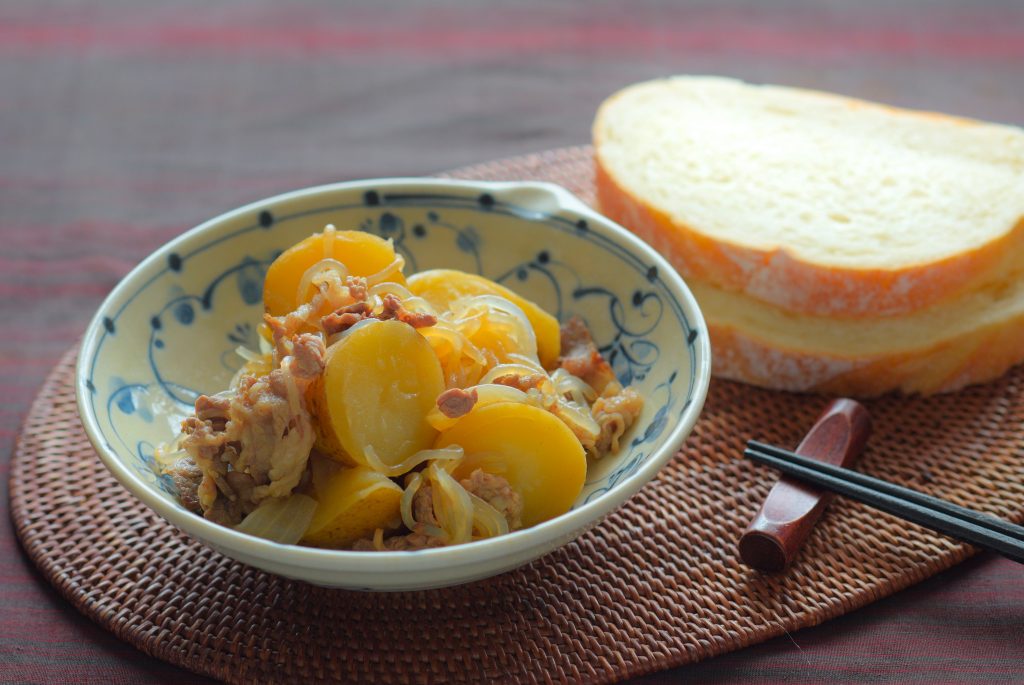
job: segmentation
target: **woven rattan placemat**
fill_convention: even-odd
[[[102,466],[80,427],[73,393],[73,349],[52,372],[30,410],[15,451],[11,474],[12,515],[23,546],[47,579],[84,614],[145,652],[194,671],[231,681],[490,682],[559,680],[605,682],[699,660],[826,620],[913,584],[968,557],[971,549],[860,505],[838,498],[817,526],[796,565],[783,575],[763,576],[738,564],[735,552],[736,539],[774,479],[773,474],[740,459],[748,437],[793,447],[826,403],[826,398],[775,393],[714,380],[703,415],[681,452],[627,504],[577,541],[520,570],[467,586],[418,593],[366,594],[324,589],[270,575],[231,560],[186,537],[133,498]],[[868,403],[876,429],[860,466],[864,471],[1017,521],[1024,520],[1024,366],[999,381],[932,399],[886,398]],[[589,150],[578,147],[463,169],[455,175],[478,178],[553,180],[591,198]]]

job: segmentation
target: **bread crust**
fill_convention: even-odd
[[[991,381],[1022,361],[1024,334],[1024,314],[914,350],[859,357],[853,356],[844,357],[775,347],[751,332],[717,322],[709,316],[708,323],[713,352],[712,371],[715,376],[778,390],[819,393],[858,397],[872,397],[892,392],[930,394],[954,391],[969,385]]]
[[[696,278],[724,289],[741,292],[755,299],[801,314],[855,318],[907,314],[955,297],[979,285],[1001,277],[1013,269],[1012,262],[1024,254],[1024,216],[1008,233],[973,250],[942,259],[894,270],[844,268],[801,260],[782,247],[771,250],[762,250],[713,238],[692,227],[674,220],[668,215],[640,199],[610,171],[602,160],[599,140],[595,148],[595,178],[597,204],[602,213],[631,230],[665,256],[684,277]]]

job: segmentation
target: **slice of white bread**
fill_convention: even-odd
[[[840,395],[866,397],[893,391],[928,394],[950,391],[998,377],[1024,359],[1024,279],[1020,278],[1001,285],[994,284],[907,316],[870,319],[841,319],[795,314],[693,279],[687,281],[706,316],[713,348],[713,372],[718,376],[781,390],[821,392]]]
[[[714,78],[679,77],[631,86],[603,103],[593,127],[599,208],[655,246],[686,277],[711,329],[714,374],[776,389],[870,396],[892,391],[929,393],[948,391],[997,377],[1024,358],[1024,130],[883,106],[826,94]]]
[[[598,201],[604,212],[640,235],[671,259],[682,274],[796,312],[823,316],[871,317],[912,312],[1024,269],[1024,130],[932,113],[904,110],[823,93],[712,77],[677,77],[638,84],[616,93],[602,104],[594,124]]]

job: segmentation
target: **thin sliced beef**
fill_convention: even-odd
[[[594,453],[598,458],[619,448],[619,441],[622,436],[636,420],[643,408],[643,397],[631,387],[626,387],[613,394],[600,397],[595,401],[591,408],[591,415],[600,427],[600,433],[594,447]]]
[[[410,325],[415,328],[434,326],[437,322],[437,318],[432,314],[424,312],[413,312],[406,309],[399,298],[392,294],[387,294],[383,296],[382,305],[382,311],[376,316],[382,320],[396,319]]]
[[[178,493],[179,500],[186,509],[199,514],[203,513],[199,498],[199,487],[203,479],[203,473],[191,457],[184,457],[177,460],[163,472],[170,476]]]
[[[495,384],[516,388],[527,393],[530,389],[539,387],[548,377],[542,374],[530,374],[522,375],[513,373],[496,376],[491,382]]]
[[[196,403],[196,414],[183,422],[182,448],[186,450],[204,476],[196,491],[196,497],[206,517],[228,525],[235,525],[265,498],[285,496],[293,490],[302,478],[314,440],[314,431],[304,396],[305,389],[323,370],[325,351],[322,340],[318,335],[300,334],[287,342],[291,354],[282,360],[281,367],[262,377],[243,375],[236,390],[214,396],[200,396]]]
[[[597,349],[585,324],[579,317],[571,317],[561,328],[561,355],[559,359],[559,366],[575,376],[580,378],[594,389],[598,395],[602,395],[609,386],[615,387],[619,385],[614,373],[610,366]]]
[[[471,473],[469,478],[460,480],[460,484],[470,493],[480,498],[492,506],[507,519],[510,530],[516,530],[522,527],[522,517],[523,505],[521,495],[513,490],[505,478],[477,469]]]
[[[475,388],[469,391],[458,388],[452,388],[441,393],[437,398],[436,403],[442,414],[449,418],[459,418],[469,413],[475,405],[478,399],[478,394]]]

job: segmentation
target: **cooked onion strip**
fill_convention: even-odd
[[[396,465],[387,465],[379,458],[372,446],[367,445],[364,454],[368,466],[374,470],[389,477],[396,477],[407,473],[417,466],[427,461],[432,460],[438,461],[459,460],[464,456],[462,447],[455,445],[444,448],[420,450]]]
[[[412,296],[402,300],[402,304],[405,309],[413,312],[428,313],[436,316],[437,314],[433,306],[426,300],[417,296]]]
[[[260,339],[261,352],[256,352],[243,346],[236,347],[235,352],[245,361],[236,372],[229,383],[229,387],[236,388],[243,375],[265,376],[273,370],[273,354],[269,346]]]
[[[287,497],[268,499],[262,503],[235,527],[237,531],[283,544],[297,544],[311,522],[317,506],[316,500],[305,495],[293,494]]]
[[[336,227],[332,224],[328,223],[325,227],[323,232],[322,247],[323,245],[324,258],[332,258],[336,231]]]
[[[546,382],[548,379],[548,375],[543,369],[539,369],[519,363],[506,363],[495,366],[486,373],[481,379],[480,383],[490,383],[502,376],[513,375],[521,377],[540,375],[544,376]]]
[[[533,328],[522,309],[507,299],[496,295],[477,295],[470,297],[462,298],[452,303],[451,310],[457,324],[461,320],[469,320],[474,316],[483,313],[486,318],[486,325],[499,327],[508,331],[516,344],[518,353],[531,357],[537,357],[537,342]]]
[[[419,329],[420,333],[428,340],[441,364],[447,388],[464,387],[475,384],[484,371],[488,360],[465,334],[443,318],[439,318],[434,326]]]
[[[367,290],[367,299],[382,299],[385,294],[392,294],[404,301],[415,296],[407,289],[407,287],[399,283],[391,281],[385,281],[374,285]]]
[[[407,483],[402,495],[400,502],[400,510],[403,523],[408,529],[413,530],[417,522],[414,518],[412,508],[413,499],[423,483],[423,478],[422,474],[417,472],[412,474]]]
[[[517,363],[534,369],[539,373],[548,374],[547,370],[543,368],[537,357],[531,357],[525,354],[511,353],[508,356],[509,363]]]
[[[247,362],[260,363],[265,363],[266,359],[263,354],[254,351],[241,345],[235,348],[235,352]]]
[[[551,374],[551,378],[559,395],[563,397],[571,400],[581,405],[588,405],[596,399],[597,395],[593,388],[581,379],[571,374],[563,368],[558,368]]]
[[[380,271],[366,277],[367,285],[372,286],[387,280],[388,278],[393,277],[396,273],[400,273],[404,267],[405,261],[401,255],[396,253],[394,259]],[[389,244],[392,242],[389,238]]]
[[[374,533],[373,540],[374,549],[377,551],[385,551],[384,540],[384,530],[381,528],[376,528]]]
[[[585,449],[591,449],[600,434],[600,427],[590,414],[585,405],[581,406],[571,401],[561,399],[550,408],[551,413],[561,420],[578,438]]]
[[[181,448],[179,444],[181,440],[176,440],[173,444],[167,445],[159,445],[154,451],[154,461],[159,468],[160,472],[164,472],[179,460],[186,457],[191,458],[187,451]]]
[[[327,282],[328,279],[323,277],[334,274],[338,283],[342,283],[349,274],[349,269],[345,264],[331,257],[326,257],[311,266],[304,272],[299,284],[296,295],[296,301],[301,304],[306,303],[311,299],[309,295],[310,290],[322,282]]]
[[[473,506],[469,493],[445,470],[433,462],[426,470],[427,478],[431,481],[434,512],[439,528],[444,532],[447,544],[461,544],[470,541],[472,536]]]
[[[477,538],[488,538],[503,535],[509,532],[508,520],[492,505],[479,497],[471,493],[468,493],[473,506],[473,530]]]

